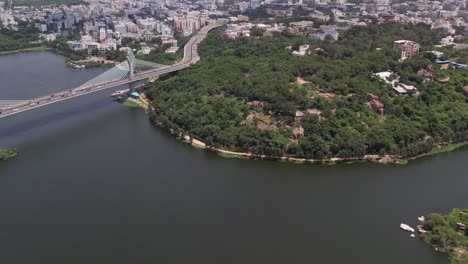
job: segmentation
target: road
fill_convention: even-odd
[[[196,35],[194,35],[184,47],[184,55],[182,60],[175,64],[137,73],[136,73],[132,79],[126,79],[114,81],[110,81],[106,83],[102,83],[80,89],[71,89],[35,98],[27,101],[27,102],[2,109],[0,109],[0,118],[6,117],[40,107],[81,96],[103,90],[122,85],[146,79],[155,76],[181,70],[201,60],[197,51],[198,45],[206,36],[209,31],[221,25],[222,24],[212,24],[202,28]]]

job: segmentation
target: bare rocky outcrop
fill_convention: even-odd
[[[302,85],[310,82],[306,81],[299,76],[296,78],[296,83]]]
[[[293,133],[292,138],[298,140],[304,137],[304,128],[301,126],[297,127],[296,126],[293,130]]]
[[[318,109],[314,108],[310,108],[306,110],[309,114],[313,114],[320,115],[322,114],[322,111]]]
[[[295,113],[295,117],[300,119],[300,118],[304,116],[304,113],[301,111],[297,110]]]
[[[276,125],[273,121],[272,123],[271,117],[262,113],[258,113],[254,111],[251,111],[241,123],[243,125],[253,125],[259,130],[275,130],[277,129]]]
[[[253,124],[255,116],[256,116],[256,112],[250,112],[245,119],[245,121],[244,119],[241,123],[242,125]]]
[[[367,106],[373,110],[375,112],[381,115],[385,114],[384,113],[384,105],[379,99],[379,97],[370,93],[368,93],[367,96]]]
[[[450,77],[448,77],[438,80],[440,83],[449,83],[450,79]]]
[[[318,121],[321,122],[325,120],[326,119],[322,111],[318,109],[314,108],[310,108],[306,110],[307,115],[308,114],[313,114],[318,116]],[[301,119],[305,114],[303,111],[297,110],[295,114],[295,119],[296,121],[300,121]],[[332,113],[334,114],[336,113],[336,109],[332,109]]]
[[[262,108],[264,107],[264,103],[263,101],[259,101],[255,100],[253,101],[247,102],[247,105],[253,108]]]
[[[275,129],[271,127],[271,124],[265,123],[265,122],[261,120],[257,120],[256,124],[256,128],[259,130],[270,130]]]
[[[385,156],[377,161],[380,163],[385,164],[394,163],[394,161],[392,157],[388,155]]]
[[[424,82],[429,82],[433,81],[434,77],[432,73],[429,71],[425,69],[421,69],[416,73],[423,78]]]

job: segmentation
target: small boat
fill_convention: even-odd
[[[411,234],[410,237],[414,238],[416,236],[413,234]]]
[[[425,217],[424,216],[420,216],[419,218],[418,216],[418,220],[421,222],[424,222],[425,221]]]
[[[402,230],[414,233],[415,231],[413,228],[408,225],[407,225],[403,223],[402,224],[401,222],[400,227]]]

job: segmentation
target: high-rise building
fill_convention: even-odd
[[[99,33],[99,40],[101,41],[106,39],[106,29],[104,28],[100,28]]]

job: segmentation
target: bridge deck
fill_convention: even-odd
[[[180,70],[186,68],[200,60],[197,50],[197,46],[206,36],[209,31],[221,25],[222,24],[212,24],[201,29],[198,34],[194,35],[184,47],[184,57],[179,63],[167,66],[162,66],[158,68],[140,72],[135,74],[133,78],[129,79],[124,79],[128,74],[129,65],[126,63],[118,65],[112,69],[95,78],[76,88],[59,92],[52,94],[39,97],[30,100],[18,102],[18,104],[5,106],[4,108],[0,108],[0,118],[12,115],[54,103],[66,100],[106,89],[146,79],[152,77]]]
[[[105,83],[110,81],[114,81],[123,79],[128,75],[129,71],[129,67],[127,62],[123,62],[118,64],[114,67],[101,74],[85,83],[74,89],[75,91],[78,90],[87,88],[96,85]]]

